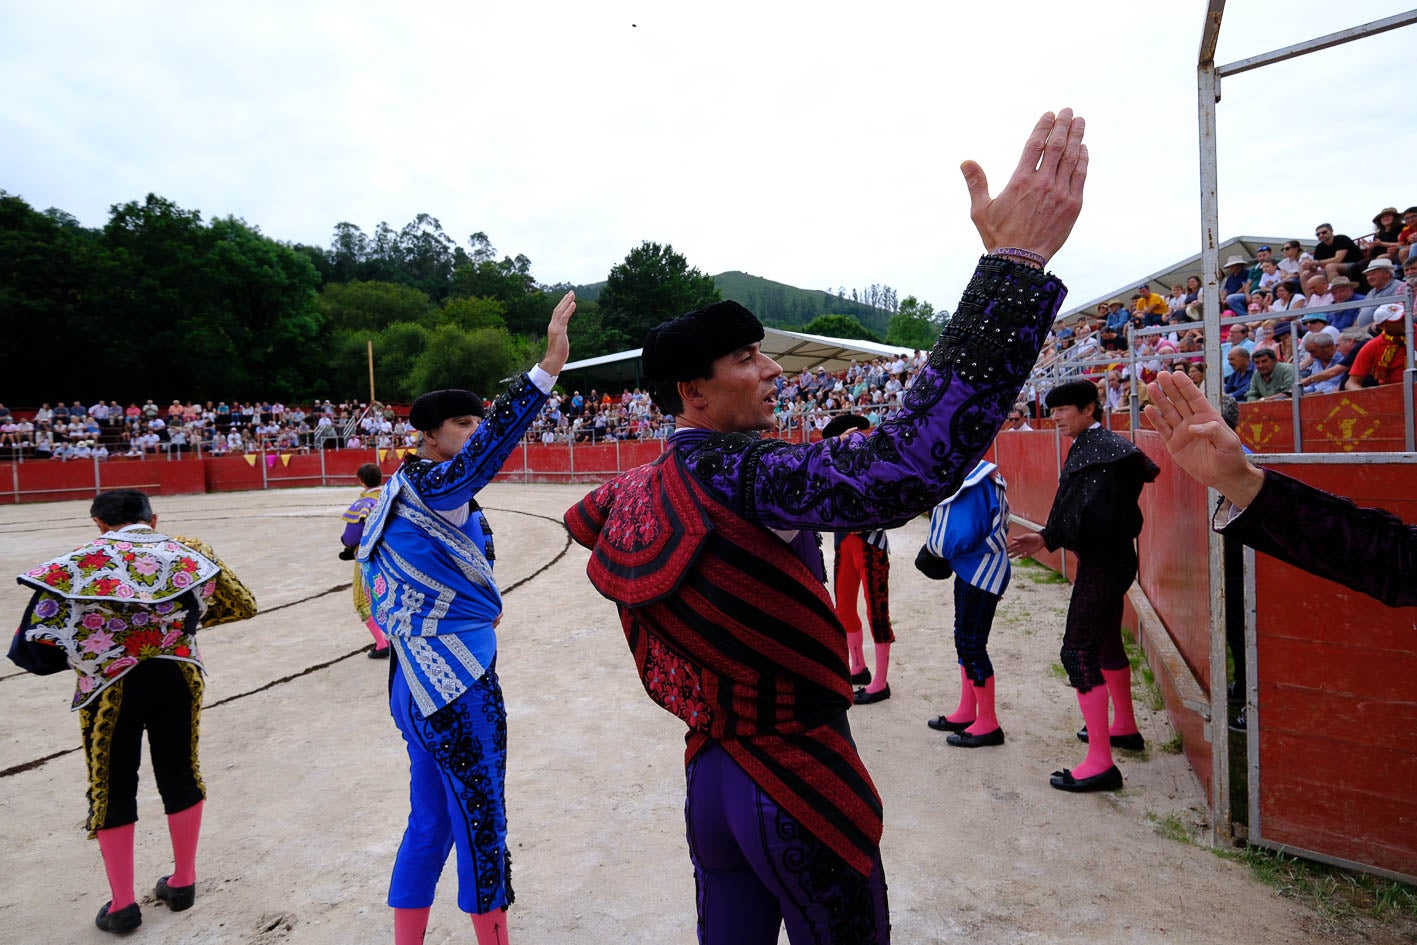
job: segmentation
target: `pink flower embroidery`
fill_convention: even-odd
[[[122,598],[132,598],[136,592],[129,586],[120,584],[114,592],[115,596]]]
[[[117,676],[130,667],[137,665],[139,660],[131,656],[124,656],[105,667],[103,671],[105,675],[111,678]]]
[[[136,559],[132,566],[134,571],[145,576],[150,576],[156,573],[160,569],[160,564],[155,558],[144,556]]]
[[[78,683],[78,687],[82,693],[86,693],[91,692],[97,684],[95,680],[89,676],[80,676]]]
[[[95,613],[90,613],[83,617],[81,623],[84,628],[91,630],[97,630],[103,627],[105,620],[101,614]]]
[[[112,647],[114,642],[112,635],[103,631],[96,631],[88,636],[80,646],[81,652],[88,654],[98,654],[106,651]]]
[[[382,597],[385,593],[387,589],[387,583],[383,575],[379,575],[374,582],[373,589],[376,595]]]
[[[171,576],[172,584],[176,587],[181,588],[189,586],[193,580],[191,574],[185,571],[178,571]]]
[[[181,638],[183,634],[180,630],[172,630],[163,636],[162,641],[162,646],[166,648],[170,647]]]

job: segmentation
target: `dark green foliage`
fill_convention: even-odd
[[[611,343],[610,351],[640,346],[649,329],[660,322],[721,299],[712,278],[689,266],[684,257],[667,244],[662,245],[647,241],[631,251],[623,261],[612,269],[597,300],[606,341]]]
[[[841,314],[832,313],[819,316],[802,328],[802,332],[836,338],[855,339],[881,343],[882,339],[864,326],[853,317]]]

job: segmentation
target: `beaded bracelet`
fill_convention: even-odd
[[[1014,247],[1000,247],[992,250],[989,255],[1008,257],[1034,263],[1041,267],[1046,267],[1047,259],[1038,253]]]

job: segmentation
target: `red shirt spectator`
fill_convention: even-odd
[[[1400,382],[1406,366],[1406,349],[1402,307],[1394,302],[1379,307],[1374,315],[1374,324],[1381,332],[1360,349],[1349,372],[1349,379],[1345,386],[1351,390],[1369,386]]]

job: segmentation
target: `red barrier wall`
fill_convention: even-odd
[[[1417,791],[1417,689],[1417,608],[1393,608],[1257,553],[1255,559],[1258,702],[1256,715],[1260,757],[1259,824],[1261,838],[1417,877],[1417,817],[1412,813]],[[1358,504],[1382,507],[1417,525],[1413,466],[1287,466],[1284,471],[1303,481],[1353,498]]]

